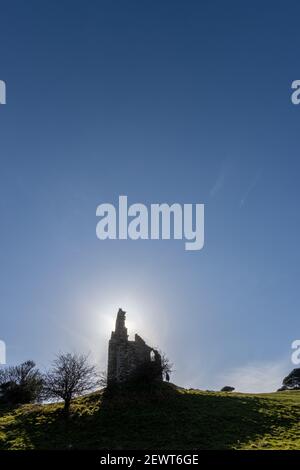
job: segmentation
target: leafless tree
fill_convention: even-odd
[[[64,402],[64,411],[68,416],[71,402],[74,397],[75,397],[94,390],[99,383],[99,378],[95,366],[90,364],[87,355],[80,355],[68,353],[66,354],[59,354],[53,362],[51,369],[45,374],[44,394],[46,398],[62,399]]]
[[[173,365],[168,358],[165,353],[160,352],[161,358],[161,367],[162,375],[164,378],[168,378],[168,382],[169,381],[170,375],[173,370]]]
[[[101,371],[99,375],[99,385],[102,387],[106,387],[107,385],[107,371],[105,370],[103,371]]]

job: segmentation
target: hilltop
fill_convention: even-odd
[[[69,419],[65,419],[62,413],[62,404],[24,405],[14,410],[6,407],[0,408],[0,449],[165,449],[173,450],[180,449],[300,449],[300,392],[281,392],[266,394],[249,394],[213,392],[206,392],[198,390],[188,390],[163,383],[157,390],[150,392],[129,391],[109,397],[103,390],[77,399],[73,402]]]

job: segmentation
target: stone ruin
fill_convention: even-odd
[[[147,345],[143,339],[139,335],[135,334],[135,338],[133,342],[128,339],[127,329],[125,325],[126,313],[120,308],[117,315],[115,330],[112,333],[109,341],[107,381],[108,385],[125,382],[137,368],[137,367],[150,362],[155,362],[158,366],[159,370],[161,370],[161,356],[158,351]],[[162,375],[160,374],[159,380],[162,380]]]

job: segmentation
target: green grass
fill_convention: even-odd
[[[61,404],[39,405],[24,405],[14,410],[7,408],[0,408],[0,449],[167,449],[171,450],[180,449],[300,449],[300,392],[285,392],[256,395],[233,393],[209,392],[179,389],[164,384],[154,393],[136,392],[128,392],[109,398],[100,392],[75,400],[72,406],[71,417],[67,420],[63,417]]]

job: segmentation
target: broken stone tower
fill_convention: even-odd
[[[126,326],[125,327],[126,312],[121,309],[119,309],[117,316],[115,329],[112,333],[109,341],[107,381],[108,385],[115,383],[121,383],[127,380],[137,367],[150,362],[157,362],[158,370],[161,371],[161,357],[158,351],[148,346],[140,336],[136,334],[134,341],[129,341]],[[161,372],[158,379],[162,380]]]

